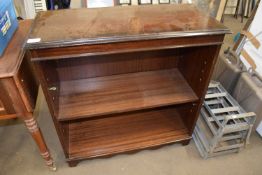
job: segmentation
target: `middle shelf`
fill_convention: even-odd
[[[115,75],[84,79],[65,81],[61,81],[60,88],[61,86],[59,97],[59,105],[58,120],[63,121],[82,118],[86,118],[104,115],[147,109],[164,106],[184,103],[196,101],[198,98],[182,75],[178,69],[174,68],[174,69],[152,71]]]

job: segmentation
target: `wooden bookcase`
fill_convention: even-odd
[[[70,166],[75,166],[80,160],[149,148],[171,143],[180,142],[185,145],[189,143],[210,78],[218,54],[225,34],[230,31],[213,19],[201,13],[194,7],[190,5],[160,5],[162,6],[124,7],[119,7],[99,9],[85,9],[42,12],[36,17],[34,26],[30,35],[30,39],[39,38],[37,42],[27,44],[42,87],[67,160]]]

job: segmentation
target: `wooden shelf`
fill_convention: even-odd
[[[197,97],[184,78],[181,74],[178,69],[171,69],[167,70],[163,70],[116,75],[68,81],[62,81],[60,85],[59,110],[57,118],[61,121],[98,116],[125,112],[146,109],[190,102],[197,100]]]
[[[74,160],[104,156],[151,147],[175,142],[190,138],[189,133],[175,107],[166,107],[164,108],[151,110],[147,110],[125,114],[119,114],[114,116],[92,120],[86,120],[75,122],[69,124],[69,160]]]

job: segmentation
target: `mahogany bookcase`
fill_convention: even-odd
[[[214,19],[203,14],[191,5],[150,5],[146,6],[135,6],[94,9],[80,9],[42,12],[38,14],[31,32],[29,41],[27,45],[41,84],[59,137],[69,166],[76,166],[80,160],[103,156],[109,156],[119,153],[128,152],[179,142],[185,145],[189,143],[210,78],[215,63],[225,34],[230,33],[228,29]]]

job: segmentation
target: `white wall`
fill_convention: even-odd
[[[17,9],[18,16],[19,16],[25,19],[33,19],[35,16],[35,11],[34,4],[33,0],[13,0],[13,1],[15,5],[16,11]]]
[[[82,8],[83,7],[82,0],[71,0],[71,2],[70,7],[73,8]]]
[[[15,0],[13,1],[16,9],[17,15],[18,16],[23,17],[21,18],[26,18],[26,13],[24,3],[24,1],[20,0]]]

